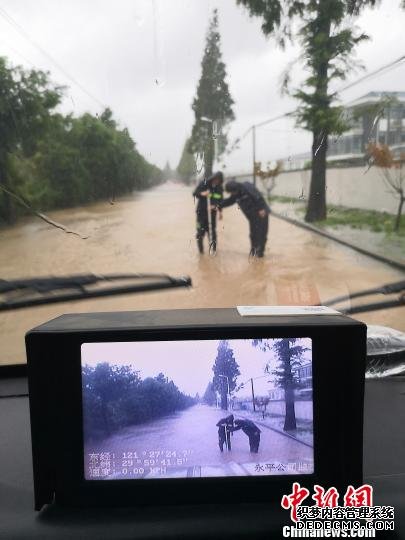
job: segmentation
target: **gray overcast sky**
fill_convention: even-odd
[[[260,30],[260,22],[249,18],[246,11],[232,0],[70,0],[65,2],[50,0],[2,0],[0,7],[0,55],[8,56],[12,63],[49,70],[54,81],[69,86],[63,106],[64,110],[80,114],[87,110],[97,114],[102,108],[76,86],[6,20],[7,13],[75,79],[100,101],[111,107],[122,126],[128,127],[141,152],[151,161],[162,167],[168,158],[173,168],[177,165],[185,139],[190,132],[193,121],[191,104],[200,74],[200,68],[209,16],[214,7],[218,7],[224,60],[227,66],[230,89],[235,102],[236,121],[231,125],[230,140],[244,133],[251,124],[293,109],[296,103],[290,98],[280,96],[279,85],[281,72],[298,54],[299,48],[290,46],[284,51],[277,49],[273,41],[265,39]],[[404,34],[405,10],[399,10],[399,0],[384,0],[376,10],[367,9],[357,21],[358,26],[373,38],[357,48],[357,56],[369,72],[405,54]],[[257,137],[258,159],[265,161],[309,150],[310,135],[295,128],[290,120],[282,120],[260,130]],[[405,64],[389,73],[361,84],[343,93],[342,101],[347,102],[372,90],[405,90]],[[251,168],[251,143],[249,136],[226,163],[228,172],[245,172]],[[303,72],[298,66],[293,72],[293,83],[299,85]],[[359,77],[362,73],[353,73],[349,81]]]
[[[141,378],[154,377],[161,372],[175,383],[179,389],[190,395],[203,394],[208,384],[213,378],[212,368],[217,354],[218,340],[198,340],[194,341],[184,341],[101,343],[88,343],[82,345],[82,363],[92,366],[102,362],[107,362],[113,365],[128,365],[140,373]],[[277,366],[273,351],[264,352],[252,346],[251,340],[230,340],[229,342],[234,352],[235,359],[239,366],[240,374],[237,380],[238,384],[245,382],[250,378],[261,377],[254,382],[257,395],[267,395],[271,376],[264,377],[264,368],[267,362],[271,363],[272,370]],[[310,360],[312,344],[310,338],[302,338],[296,343],[302,345],[308,349],[304,354],[304,358]],[[250,384],[238,392],[238,396],[250,395]]]

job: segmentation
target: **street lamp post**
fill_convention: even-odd
[[[258,128],[283,118],[290,117],[295,112],[289,112],[291,113],[282,114],[259,123],[251,126],[243,137],[252,131],[252,143],[253,165],[253,184],[256,185],[256,166],[255,168],[256,162],[256,128]]]

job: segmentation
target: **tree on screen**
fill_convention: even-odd
[[[84,428],[91,432],[95,431],[95,427],[105,435],[109,436],[117,425],[122,423],[122,419],[119,411],[114,405],[128,395],[134,394],[141,381],[137,372],[133,371],[129,366],[112,366],[106,362],[104,363],[99,363],[96,367],[84,366],[82,372]]]
[[[183,410],[195,404],[195,399],[181,392],[175,384],[164,373],[160,373],[155,377],[148,377],[143,380],[139,377],[139,373],[128,366],[118,366],[107,363],[99,363],[96,367],[84,366],[82,372],[83,404],[83,420],[85,437],[104,438],[123,428],[151,421],[165,416],[174,412]]]
[[[201,68],[201,75],[192,107],[195,117],[190,143],[190,151],[203,156],[205,178],[211,176],[212,172],[214,159],[219,157],[225,150],[227,143],[227,137],[223,130],[226,125],[234,119],[234,114],[232,108],[234,102],[230,94],[228,84],[225,79],[227,75],[220,48],[220,36],[218,28],[218,14],[215,8],[209,26]]]
[[[220,340],[217,350],[217,354],[213,368],[214,375],[213,380],[213,389],[219,393],[221,397],[221,407],[224,411],[228,409],[228,399],[231,393],[236,387],[236,378],[240,375],[239,366],[234,357],[234,353],[227,340]]]
[[[294,390],[299,387],[299,382],[297,373],[297,369],[301,364],[303,359],[303,355],[307,348],[301,345],[297,344],[298,338],[285,338],[276,340],[256,339],[252,341],[253,346],[257,347],[264,351],[273,351],[276,355],[279,362],[275,370],[269,361],[265,367],[265,372],[271,374],[275,375],[275,383],[284,390],[285,400],[285,414],[284,431],[296,430],[295,401]]]
[[[216,393],[214,389],[213,384],[212,382],[209,382],[203,396],[203,402],[208,405],[212,406],[216,404]]]

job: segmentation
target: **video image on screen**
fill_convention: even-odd
[[[312,474],[314,470],[312,381],[312,343],[310,338],[263,339],[83,343],[81,349],[83,412],[84,478],[88,480],[115,480]]]

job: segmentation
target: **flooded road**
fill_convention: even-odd
[[[219,452],[216,424],[225,414],[222,410],[200,404],[166,417],[138,425],[127,427],[107,438],[87,445],[85,451],[85,467],[87,478],[95,478],[90,457],[106,453],[115,457],[115,466],[103,470],[98,467],[96,479],[102,478],[113,479],[172,477],[203,476],[237,476],[256,475],[261,471],[276,474],[277,468],[265,468],[266,463],[286,463],[294,464],[297,471],[297,464],[305,462],[311,473],[313,469],[313,449],[292,438],[265,426],[261,425],[259,450],[257,454],[250,453],[248,436],[240,430],[231,435],[231,451]],[[162,459],[167,453],[178,458]],[[164,448],[162,448],[162,433],[164,433]],[[262,464],[259,472],[256,468],[256,464]],[[125,459],[131,453],[131,460]]]
[[[24,335],[28,329],[62,313],[71,312],[210,307],[230,307],[242,304],[308,304],[404,278],[400,272],[320,236],[271,217],[267,257],[262,260],[249,260],[248,222],[235,206],[224,210],[224,218],[218,225],[218,253],[216,257],[198,255],[195,243],[195,212],[190,188],[168,183],[156,189],[119,200],[112,205],[106,202],[78,208],[51,212],[50,217],[89,238],[85,240],[56,229],[35,218],[30,218],[13,227],[0,229],[0,278],[6,279],[44,275],[64,275],[74,273],[126,273],[165,272],[175,276],[190,275],[193,281],[193,288],[74,302],[0,314],[1,352],[0,364],[25,362]],[[369,324],[381,324],[405,331],[405,307],[357,316]]]

